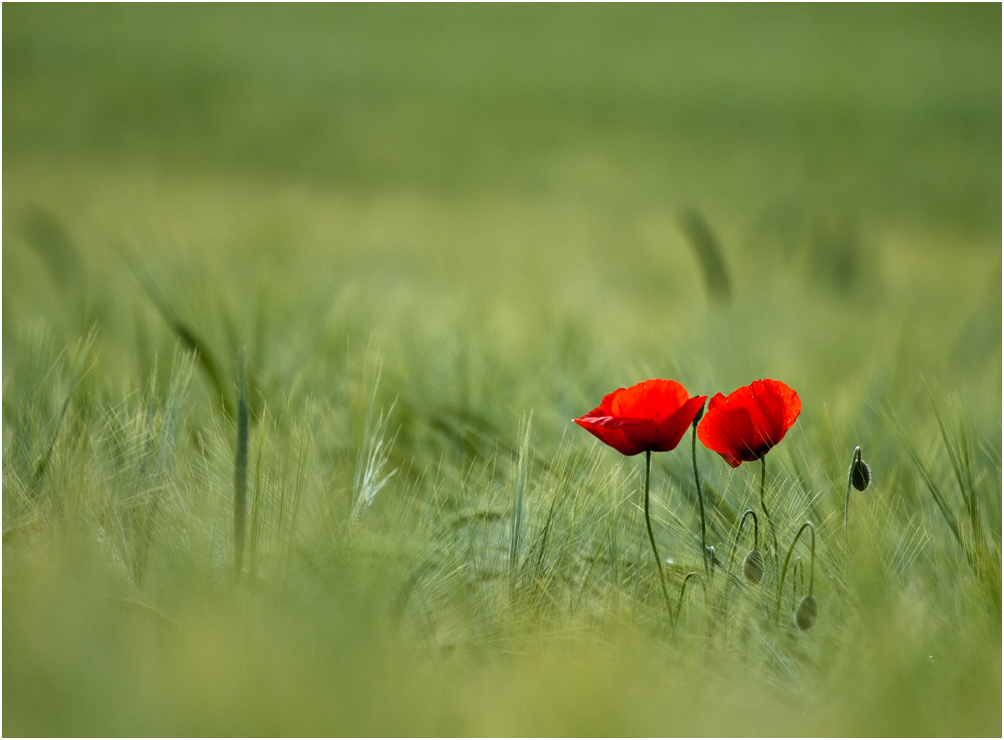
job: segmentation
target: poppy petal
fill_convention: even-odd
[[[742,458],[738,457],[725,453],[719,453],[722,458],[732,467],[735,468],[739,466],[744,460]]]
[[[766,379],[755,381],[738,389],[727,396],[716,394],[708,405],[708,410],[698,428],[698,436],[706,447],[722,456],[731,466],[736,467],[741,462],[759,459],[780,441],[797,418],[801,408],[800,400],[794,391],[779,381]]]
[[[725,401],[725,396],[721,393],[716,393],[710,400],[708,403],[708,411],[712,410],[721,403]]]
[[[677,412],[662,422],[659,426],[660,452],[675,449],[693,422],[706,400],[707,396],[698,396],[689,399]]]
[[[705,402],[705,396],[690,398],[684,386],[672,380],[651,379],[626,389],[620,388],[605,396],[599,406],[584,416],[573,421],[605,443],[626,455],[634,455],[644,451],[667,451],[675,448]]]
[[[623,390],[611,394],[610,415],[620,417],[661,420],[674,413],[689,399],[689,395],[682,385],[672,380],[652,379]]]
[[[635,455],[645,450],[647,441],[652,437],[655,426],[654,422],[647,420],[623,419],[607,416],[586,416],[572,421],[574,421],[602,441],[627,456]]]

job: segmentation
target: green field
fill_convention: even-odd
[[[17,735],[1001,735],[1001,6],[970,6],[78,6],[5,4],[3,21],[3,734]],[[760,377],[782,380],[801,396],[802,416],[767,458],[767,498],[782,553],[768,552],[763,582],[749,587],[729,555],[743,510],[760,510],[758,463],[733,468],[697,444],[717,573],[689,584],[675,628],[666,609],[643,518],[644,456],[625,458],[571,423],[611,391],[649,378],[675,378],[694,395],[727,393]],[[687,572],[701,571],[700,520],[688,433],[677,450],[653,455],[651,517],[674,602]],[[807,592],[811,553],[802,541],[777,610],[782,555],[805,520],[816,525],[814,584],[820,617],[806,632],[792,625],[792,602]],[[855,445],[872,469],[872,487],[852,494],[846,541],[843,503]],[[244,550],[236,568],[235,498],[246,479]],[[243,401],[248,409],[246,478],[237,462]]]

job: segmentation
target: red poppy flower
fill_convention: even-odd
[[[742,462],[760,459],[775,445],[779,443],[800,413],[801,403],[797,393],[780,381],[764,379],[738,389],[726,397],[719,393],[710,400],[707,411],[698,428],[698,437],[707,448],[719,454],[733,467],[738,467]]]
[[[621,388],[605,396],[599,406],[584,416],[573,421],[622,454],[629,456],[645,451],[660,452],[674,449],[705,403],[706,396],[691,397],[682,385],[672,380],[650,379],[626,389]]]

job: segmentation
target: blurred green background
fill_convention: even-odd
[[[19,165],[27,156],[96,160],[110,167],[133,166],[363,193],[405,190],[440,194],[601,201],[609,209],[659,209],[681,198],[753,212],[778,199],[817,198],[871,217],[911,220],[978,233],[998,229],[999,57],[994,7],[745,8],[635,7],[364,7],[36,8],[11,8],[4,43],[7,156]]]
[[[3,5],[4,725],[14,734],[999,734],[1001,365],[1001,5],[514,5]],[[791,528],[810,515],[820,526],[831,616],[812,643],[751,617],[705,640],[698,605],[682,644],[667,641],[636,505],[638,459],[623,460],[569,424],[608,392],[652,376],[678,378],[693,394],[728,392],[760,376],[782,379],[801,394],[804,414],[770,461],[779,519]],[[239,348],[250,355],[252,489],[274,493],[278,518],[261,532],[263,573],[235,586],[228,565]],[[496,591],[478,563],[504,563],[517,460],[530,456],[526,543],[550,530],[553,501],[575,501],[556,515],[545,587],[534,574],[533,609]],[[665,555],[687,561],[695,505],[683,450],[658,457],[660,536]],[[861,505],[856,570],[844,571],[840,529],[847,460],[863,444],[879,483]],[[699,461],[722,506],[711,525],[721,549],[755,478],[698,449]],[[366,409],[387,413],[390,484],[357,522],[358,469],[376,437]],[[929,493],[932,485],[959,506],[979,489],[984,520],[956,543]],[[971,478],[954,489],[953,444],[972,452]],[[411,598],[405,631],[384,621],[404,588]],[[593,568],[612,531],[624,553]],[[989,571],[965,553],[987,536]],[[175,354],[196,342],[204,361],[190,367]],[[532,453],[519,434],[532,410]],[[952,419],[945,434],[931,403]],[[600,585],[578,610],[589,579]]]
[[[897,331],[939,350],[914,365],[960,355],[962,366],[985,363],[999,342],[1000,146],[1000,52],[994,7],[573,7],[11,7],[4,35],[6,306],[15,317],[46,312],[24,293],[37,294],[40,216],[54,220],[90,262],[116,240],[204,273],[247,296],[255,273],[294,280],[328,271],[333,289],[370,278],[398,296],[404,287],[437,297],[476,294],[492,305],[538,306],[582,317],[579,302],[652,308],[647,336],[671,341],[691,311],[703,309],[701,265],[679,224],[681,209],[696,209],[718,242],[736,297],[760,313],[766,298],[792,297],[778,312],[789,313],[803,292],[844,298],[867,322],[904,318]],[[92,285],[106,278],[106,266],[83,266]],[[760,325],[786,320],[765,310]],[[21,254],[26,237],[37,253]]]

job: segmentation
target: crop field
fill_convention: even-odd
[[[3,13],[3,734],[8,735],[585,736],[1002,734],[1001,6],[465,6],[81,6],[4,4]],[[626,456],[574,423],[616,389],[664,378],[709,401],[673,449]],[[717,400],[764,378],[796,391],[801,409],[756,457],[734,467],[702,442],[725,408]]]

